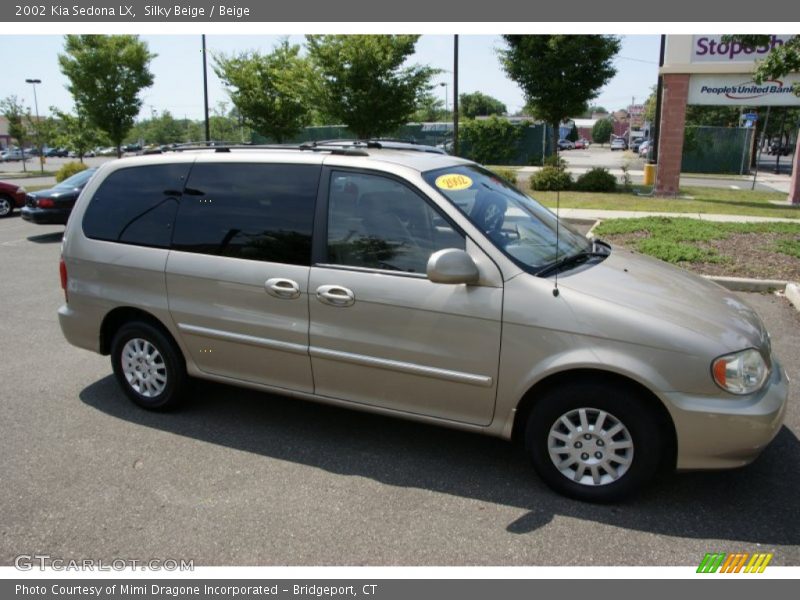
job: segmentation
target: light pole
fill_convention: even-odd
[[[438,85],[445,88],[445,103],[444,107],[445,111],[445,116],[447,116],[448,108],[448,92],[449,84],[445,82],[442,82]]]
[[[44,163],[42,153],[42,148],[40,134],[40,125],[38,109],[38,101],[36,91],[36,85],[42,83],[40,79],[34,79],[30,78],[25,80],[27,83],[32,85],[33,89],[35,106],[36,122],[36,131],[37,145],[39,154],[40,166],[40,170],[43,174],[44,169],[43,168]],[[24,149],[21,149],[23,161],[24,165]]]

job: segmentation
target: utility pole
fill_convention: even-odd
[[[208,98],[207,66],[206,53],[206,37],[203,33],[202,38],[203,75],[204,103],[205,135],[205,141],[207,145],[210,141],[210,125],[209,121]]]
[[[36,85],[42,83],[40,79],[26,79],[26,83],[32,84],[35,104],[36,126],[36,133],[37,145],[39,153],[40,170],[43,175],[44,169],[44,165],[43,148],[41,143],[40,126],[40,120],[38,110],[38,101],[36,91]],[[24,148],[21,148],[23,167],[25,163]]]
[[[458,53],[459,37],[457,33],[454,37],[454,54],[453,99],[453,154],[457,156],[459,155],[459,140],[458,123],[459,119],[458,100],[459,95],[458,80]]]

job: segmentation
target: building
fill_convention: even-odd
[[[725,42],[720,35],[694,35],[665,35],[665,56],[660,71],[663,83],[658,146],[658,165],[656,178],[655,193],[662,196],[676,196],[679,190],[686,111],[688,104],[749,107],[770,106],[800,106],[800,98],[793,93],[800,84],[800,73],[789,73],[779,81],[766,81],[760,84],[752,81],[757,60],[763,60],[776,47],[783,44],[793,36],[772,34],[768,43],[757,48],[746,48],[737,42]],[[789,197],[791,203],[800,204],[800,140],[794,154],[793,174]]]

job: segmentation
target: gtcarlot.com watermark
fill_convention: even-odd
[[[38,570],[67,571],[148,571],[194,571],[194,560],[166,558],[135,559],[125,558],[102,559],[92,558],[66,559],[45,554],[22,554],[15,557],[14,565],[17,570],[24,571]]]

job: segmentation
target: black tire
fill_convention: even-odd
[[[529,416],[525,433],[525,445],[538,473],[551,488],[566,496],[584,501],[601,503],[618,501],[641,490],[660,472],[666,439],[655,413],[642,394],[627,386],[601,382],[586,381],[566,384],[548,390],[535,404]],[[549,442],[551,430],[563,415],[575,426],[575,434],[562,424],[557,426],[554,434],[571,440],[553,438],[554,455],[564,461],[559,469],[551,457]],[[604,412],[606,416],[597,433],[591,428],[589,435],[580,423],[580,409],[587,409],[585,414],[590,424]],[[610,437],[606,434],[614,429],[615,421],[623,425],[624,430]],[[607,470],[604,466],[594,467],[602,460],[613,469]],[[594,481],[592,474],[600,474],[600,484]],[[632,445],[631,449],[617,447],[626,445],[628,440]],[[581,483],[574,480],[576,476],[581,476]],[[621,463],[629,460],[627,468]]]
[[[12,198],[4,195],[0,195],[0,218],[8,217],[12,215],[15,207],[15,204]]]
[[[113,370],[119,384],[128,397],[137,405],[148,410],[163,411],[173,409],[181,403],[187,389],[188,381],[184,359],[180,350],[173,341],[158,328],[148,323],[140,321],[135,321],[124,324],[113,337],[110,354]],[[123,364],[131,354],[137,346],[144,349],[140,357],[129,360],[127,369]],[[155,357],[154,363],[147,365],[148,357]],[[144,379],[136,379],[140,371]],[[147,353],[152,346],[156,352]],[[135,365],[130,361],[137,361]]]

